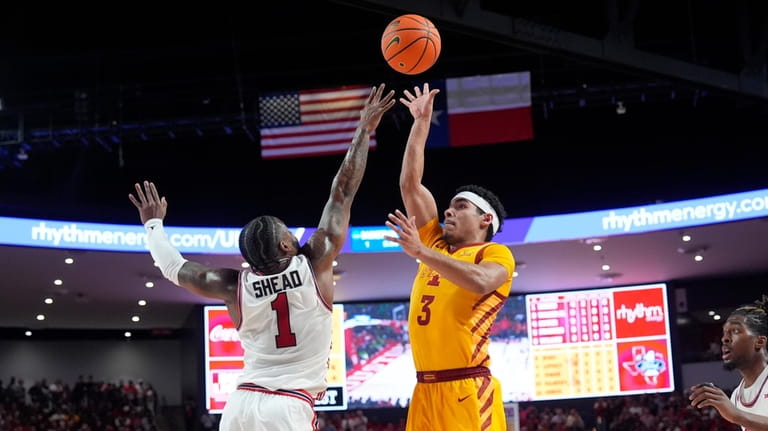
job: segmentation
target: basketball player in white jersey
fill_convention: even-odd
[[[354,138],[332,183],[330,196],[323,210],[317,230],[301,248],[297,239],[280,219],[272,216],[260,216],[247,223],[240,235],[240,251],[251,267],[240,271],[227,268],[213,268],[185,259],[172,245],[162,228],[168,201],[161,197],[153,183],[136,184],[136,196],[129,195],[147,231],[147,241],[151,255],[166,278],[196,294],[224,301],[238,332],[244,352],[244,372],[238,382],[238,389],[230,394],[220,422],[220,431],[264,431],[313,430],[317,427],[313,401],[324,395],[332,335],[333,263],[344,243],[349,224],[351,204],[361,182],[367,160],[370,134],[376,129],[384,113],[394,105],[393,90],[385,95],[383,84],[373,88],[362,109]]]
[[[722,347],[722,358],[724,367],[728,370],[738,370],[742,376],[742,380],[729,399],[724,392],[710,383],[701,384],[693,387],[690,398],[692,406],[700,408],[708,406],[714,407],[725,420],[740,425],[744,431],[768,431],[768,296],[763,295],[762,299],[757,301],[752,305],[746,305],[738,308],[732,312],[723,326]]]

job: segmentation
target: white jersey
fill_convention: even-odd
[[[314,397],[327,389],[326,379],[332,336],[332,306],[321,297],[312,269],[306,256],[297,254],[291,261],[288,267],[280,273],[269,275],[261,275],[248,269],[241,271],[238,289],[238,299],[241,319],[237,330],[244,352],[244,374],[238,379],[239,384],[250,383],[272,390],[305,390]]]
[[[753,384],[749,388],[744,388],[744,381],[742,378],[741,382],[731,395],[731,400],[737,409],[758,415],[768,417],[768,366],[766,366]],[[750,431],[746,428],[742,427],[743,430]]]

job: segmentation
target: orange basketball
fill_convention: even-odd
[[[401,73],[411,75],[422,73],[434,65],[441,52],[441,39],[438,31],[432,22],[427,18],[414,14],[405,14],[391,21],[385,29],[381,39],[381,51],[388,64],[395,70]]]

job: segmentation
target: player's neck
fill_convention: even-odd
[[[744,368],[739,370],[744,380],[744,386],[749,387],[754,384],[760,375],[764,370],[766,366],[765,360],[761,358],[760,360],[755,362]]]

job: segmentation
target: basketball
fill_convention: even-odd
[[[409,75],[414,75],[424,72],[434,65],[441,53],[441,40],[438,30],[430,20],[422,16],[414,14],[405,14],[391,21],[384,31],[381,40],[381,51],[388,65],[398,72]]]

